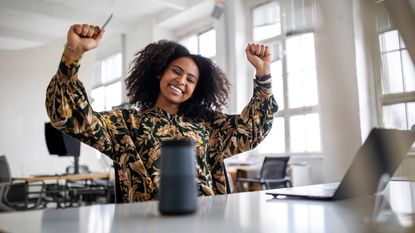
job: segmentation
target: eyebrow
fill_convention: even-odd
[[[179,66],[180,65],[173,64],[172,66],[181,70],[181,72],[184,72],[184,69]],[[188,73],[186,74],[196,79],[197,81],[198,79],[195,75],[191,73]]]

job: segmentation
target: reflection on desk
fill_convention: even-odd
[[[174,232],[235,232],[241,233],[250,232],[302,232],[335,233],[384,232],[414,232],[414,214],[405,214],[406,227],[399,222],[400,215],[388,215],[376,224],[372,221],[372,214],[374,197],[365,197],[336,201],[323,201],[292,199],[273,199],[265,194],[265,190],[257,192],[241,193],[208,197],[199,197],[198,202],[198,211],[194,215],[174,216],[162,216],[158,211],[158,201],[141,203],[96,205],[86,207],[65,209],[61,210],[51,209],[18,213],[0,214],[0,230],[14,232],[58,232],[62,233],[69,232],[135,232]],[[407,205],[413,205],[415,196],[407,200]],[[21,219],[25,219],[25,224],[21,224]],[[410,187],[415,187],[413,182]]]

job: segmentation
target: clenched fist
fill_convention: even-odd
[[[67,41],[64,52],[64,56],[72,60],[79,60],[85,52],[93,49],[97,47],[103,36],[105,30],[100,30],[99,26],[84,24],[76,24],[71,26],[68,32],[67,37]]]
[[[256,76],[260,76],[269,75],[270,73],[271,53],[269,48],[267,45],[259,44],[250,44],[252,43],[248,44],[245,50],[248,61],[253,65],[256,71]]]

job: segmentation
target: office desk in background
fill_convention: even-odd
[[[25,182],[26,186],[26,203],[29,197],[38,199],[35,208],[43,208],[50,203],[55,203],[57,208],[62,208],[71,207],[75,204],[78,205],[82,205],[84,201],[84,197],[89,196],[88,202],[95,203],[95,198],[100,196],[106,199],[105,203],[109,202],[111,198],[112,192],[114,192],[113,185],[109,183],[110,173],[85,173],[81,174],[48,175],[29,177],[13,177],[12,179],[13,183]]]
[[[81,174],[61,175],[50,175],[44,176],[24,177],[13,177],[12,180],[15,181],[30,182],[47,181],[51,181],[49,180],[56,181],[62,180],[65,181],[77,181],[84,180],[105,179],[109,179],[110,175],[109,173],[84,173],[86,174]]]
[[[387,211],[381,216],[382,222],[374,226],[372,220],[374,197],[366,197],[337,201],[323,201],[292,199],[274,199],[266,195],[264,190],[255,192],[241,193],[198,198],[198,209],[195,214],[180,216],[162,216],[158,211],[158,201],[140,203],[95,205],[77,208],[57,209],[0,214],[0,231],[13,232],[57,232],[61,233],[70,232],[166,232],[206,232],[210,233],[217,232],[259,233],[264,232],[307,232],[326,233],[395,232],[413,232],[415,219],[413,213],[394,215]],[[399,202],[408,201],[411,203],[400,203],[407,206],[414,206],[413,195],[410,199],[400,198]],[[406,188],[414,188],[415,184],[413,183]],[[406,229],[400,224],[407,225]]]

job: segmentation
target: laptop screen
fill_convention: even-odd
[[[266,193],[275,197],[279,195],[317,199],[337,199],[350,198],[359,196],[372,195],[377,191],[379,182],[381,178],[384,174],[388,174],[390,178],[396,171],[415,140],[415,131],[389,129],[373,128],[364,143],[357,152],[349,168],[340,183],[317,185],[279,189],[274,190]],[[322,192],[328,187],[335,192]]]
[[[374,128],[356,154],[349,169],[346,173],[335,194],[334,198],[338,199],[359,196],[370,195],[376,192],[379,181],[382,175],[386,173],[392,176],[395,172],[401,163],[415,139],[415,132],[407,130],[384,129]]]

